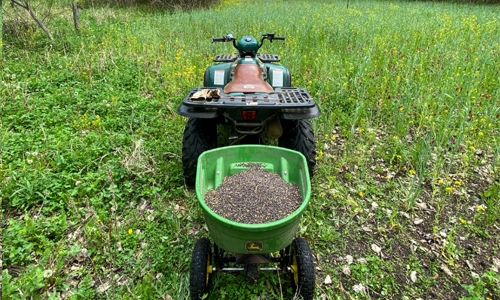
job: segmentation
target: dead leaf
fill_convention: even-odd
[[[381,248],[379,246],[375,244],[371,244],[371,249],[378,254],[381,252]]]
[[[342,271],[345,275],[349,276],[351,275],[351,271],[349,265],[345,265],[342,267]]]
[[[426,203],[422,202],[416,202],[416,205],[420,207],[421,209],[426,210],[427,210],[427,206]]]
[[[345,259],[349,265],[353,263],[353,257],[351,255],[347,255],[346,254]]]
[[[356,284],[358,285],[354,285],[353,288],[354,291],[359,293],[359,292],[363,293],[365,291],[365,287],[361,284]]]
[[[111,286],[109,282],[106,282],[104,283],[97,288],[97,292],[102,293],[108,290],[110,287]]]
[[[452,276],[453,276],[453,274],[450,270],[445,264],[441,264],[441,268],[447,275]]]
[[[419,218],[417,218],[413,220],[413,222],[415,225],[419,225],[419,224],[423,223],[424,220]]]
[[[370,227],[366,226],[362,226],[362,229],[366,232],[372,232],[373,231]]]
[[[417,273],[416,271],[412,271],[410,274],[410,278],[413,283],[415,283],[417,279]]]
[[[465,260],[466,263],[468,267],[472,270],[474,270],[474,268],[472,264],[473,263],[471,263],[467,260]]]
[[[491,268],[494,272],[498,273],[499,272],[500,264],[500,259],[497,258],[493,258],[493,264]]]
[[[148,202],[145,200],[141,206],[140,205],[139,211],[142,212],[145,210],[148,205]]]
[[[316,255],[316,260],[319,261],[321,260],[321,256],[318,252]]]

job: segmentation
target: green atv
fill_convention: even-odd
[[[219,54],[214,57],[215,64],[206,69],[204,77],[204,86],[192,89],[184,99],[178,109],[179,114],[189,118],[185,126],[183,141],[182,156],[184,178],[187,185],[193,186],[196,178],[196,168],[199,155],[205,151],[218,147],[218,125],[226,125],[231,127],[237,135],[228,138],[234,139],[231,144],[236,142],[258,144],[262,143],[264,135],[272,139],[277,139],[278,146],[301,152],[306,158],[310,174],[312,174],[316,163],[315,138],[309,119],[320,116],[320,109],[305,89],[292,87],[290,70],[276,63],[280,61],[279,56],[274,54],[262,54],[258,52],[264,41],[283,40],[285,38],[269,33],[263,35],[260,42],[251,36],[243,36],[238,42],[231,33],[221,38],[213,38],[211,42],[232,42],[238,52],[234,54]]]

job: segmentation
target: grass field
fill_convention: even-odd
[[[306,238],[315,256],[317,299],[500,299],[500,134],[500,6],[390,1],[351,1],[348,10],[345,1],[225,1],[220,7],[204,11],[170,13],[136,8],[85,7],[81,12],[81,33],[73,31],[70,8],[57,7],[48,25],[56,39],[51,43],[40,30],[27,29],[21,37],[13,38],[4,29],[0,110],[0,196],[2,203],[2,299],[189,299],[189,267],[194,241],[208,234],[194,191],[184,186],[180,154],[185,120],[175,111],[189,89],[202,85],[203,74],[215,54],[233,52],[230,45],[210,44],[211,39],[230,32],[237,36],[274,32],[288,39],[268,44],[262,52],[279,54],[293,75],[293,86],[306,88],[320,105],[323,115],[312,121],[317,139],[317,170],[313,179],[310,205],[301,220],[299,235]],[[256,285],[247,285],[243,276],[215,273],[208,299],[289,299],[293,297],[289,276],[264,273]]]

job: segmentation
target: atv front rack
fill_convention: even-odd
[[[257,57],[264,63],[274,62],[278,62],[280,61],[280,57],[278,55],[274,54],[257,54]]]
[[[238,58],[238,55],[236,54],[217,54],[213,59],[214,62],[232,62]]]
[[[217,54],[213,59],[214,62],[232,62],[236,60],[239,56],[238,54]],[[261,53],[257,54],[257,58],[261,60],[263,63],[278,62],[280,61],[280,57],[278,55],[274,54],[259,54]]]

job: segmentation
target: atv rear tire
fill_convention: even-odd
[[[315,169],[316,161],[315,139],[314,132],[310,123],[306,118],[301,120],[281,120],[283,131],[283,135],[279,139],[278,144],[279,146],[300,152],[304,155],[307,161],[310,177],[312,177]]]
[[[217,147],[217,124],[215,120],[211,119],[206,119],[190,118],[186,124],[185,127],[183,139],[182,156],[184,179],[187,186],[193,187],[195,184],[198,156],[205,151],[213,149]]]

